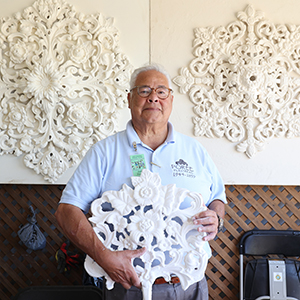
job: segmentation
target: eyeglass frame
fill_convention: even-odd
[[[141,86],[136,86],[131,89],[130,88],[130,92],[134,89],[138,88],[137,89],[137,92],[140,97],[145,98],[149,97],[152,93],[154,91],[159,99],[164,100],[168,98],[173,91],[173,90],[169,88],[164,86],[160,86],[156,88],[152,88],[149,86],[143,85]],[[158,89],[161,88],[166,88],[169,92],[166,98],[160,98],[159,96],[156,92],[157,88]],[[141,88],[142,87],[146,87],[150,89],[151,89],[151,90],[150,94],[145,97],[140,95],[139,92],[139,88]]]

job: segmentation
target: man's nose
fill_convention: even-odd
[[[149,98],[147,98],[150,103],[154,102],[158,102],[158,97],[155,90],[153,88],[149,96],[147,97]]]

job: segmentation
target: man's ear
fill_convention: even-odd
[[[131,107],[130,107],[131,93],[128,93],[127,95],[128,105],[129,110]]]

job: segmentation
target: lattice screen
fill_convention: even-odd
[[[0,241],[1,245],[0,260],[0,299],[5,300],[16,294],[20,288],[37,285],[76,285],[81,284],[81,269],[71,271],[69,275],[58,272],[55,254],[65,240],[59,229],[56,227],[56,223],[54,215],[61,193],[63,187],[55,186],[48,186],[2,185],[0,189]],[[47,245],[43,250],[35,251],[29,250],[21,243],[17,234],[20,224],[24,225],[28,222],[27,217],[30,212],[28,208],[30,203],[37,212],[36,218],[41,230],[47,238]]]
[[[57,227],[54,215],[63,187],[54,185],[44,186],[36,185],[32,186],[26,185],[0,185],[0,241],[1,245],[0,252],[0,300],[7,300],[12,298],[20,288],[37,285],[81,285],[82,269],[83,267],[72,269],[69,275],[58,272],[55,257],[55,253],[66,239]],[[239,291],[238,241],[243,233],[254,228],[263,229],[300,229],[300,186],[226,186],[228,202],[226,213],[225,228],[211,244],[213,251],[213,255],[208,266],[207,271],[210,299],[237,300]],[[37,220],[47,239],[47,245],[45,249],[38,251],[29,251],[19,240],[17,233],[20,225],[27,223],[26,217],[29,213],[28,204],[32,204],[37,213]]]

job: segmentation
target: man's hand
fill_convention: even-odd
[[[197,230],[200,232],[204,232],[208,234],[202,238],[205,241],[213,240],[218,232],[218,218],[216,212],[212,210],[208,209],[207,210],[199,213],[193,217],[193,221],[195,225],[201,225],[203,226],[199,226]]]
[[[145,248],[135,250],[117,251],[111,251],[105,247],[96,234],[86,217],[81,210],[81,209],[75,206],[67,204],[60,204],[55,215],[59,225],[68,239],[80,249],[96,261],[114,281],[122,284],[124,288],[128,289],[132,286],[141,287],[140,281],[133,267],[131,262],[133,258],[141,256],[146,250]]]
[[[219,200],[214,200],[214,201],[210,203],[207,210],[199,213],[197,214],[193,217],[193,221],[195,225],[203,225],[198,227],[198,231],[201,232],[205,232],[208,234],[202,239],[205,241],[213,240],[217,234],[218,232],[218,227],[219,223],[217,214],[222,218],[224,218],[225,212],[225,206],[223,202]]]
[[[101,251],[101,262],[98,262],[114,282],[121,283],[124,288],[128,289],[132,286],[139,288],[141,288],[141,283],[132,265],[132,259],[140,256],[144,254],[147,248],[143,248],[135,250],[115,251],[111,251],[107,249]]]

